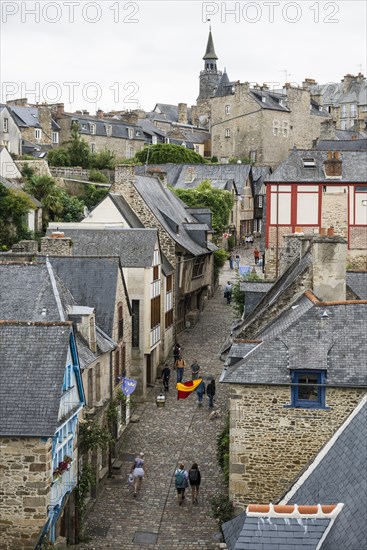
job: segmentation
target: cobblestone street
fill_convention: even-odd
[[[227,262],[220,275],[220,284],[215,295],[207,304],[197,325],[180,334],[179,341],[188,368],[184,380],[190,379],[189,367],[195,356],[202,367],[204,380],[207,384],[213,376],[216,380],[217,390],[214,409],[220,411],[221,417],[214,420],[210,419],[206,395],[201,409],[196,403],[196,392],[184,400],[177,401],[176,374],[172,369],[170,385],[165,408],[158,408],[155,401],[162,388],[160,380],[152,390],[147,402],[137,407],[135,413],[140,418],[139,422],[130,424],[124,433],[120,456],[123,464],[114,477],[108,480],[88,518],[87,530],[89,542],[78,545],[79,550],[106,549],[123,550],[152,548],[166,550],[218,549],[221,538],[216,520],[211,517],[209,499],[223,489],[222,474],[216,459],[216,437],[223,424],[226,411],[226,387],[217,383],[224,364],[219,360],[218,352],[229,332],[235,318],[232,306],[227,306],[222,293],[227,280],[236,281],[236,270],[230,271]],[[191,505],[190,488],[186,492],[186,499],[182,507],[178,506],[174,480],[174,471],[180,461],[188,469],[194,461],[198,463],[202,476],[198,505]],[[141,451],[145,451],[145,462],[148,474],[143,482],[141,492],[134,499],[133,490],[126,482],[134,456]],[[252,250],[242,251],[241,265],[252,264]]]

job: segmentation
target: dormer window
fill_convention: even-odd
[[[140,131],[136,131],[136,136],[139,137],[140,137],[141,133]]]
[[[291,400],[291,407],[302,408],[326,408],[325,401],[325,385],[326,375],[325,371],[319,370],[294,370],[290,372],[292,377]]]
[[[262,102],[265,103],[266,103],[266,97],[262,96]]]
[[[129,139],[133,139],[134,137],[134,129],[132,128],[127,128],[128,132],[128,137]]]
[[[92,123],[90,125],[90,131],[91,135],[95,135],[96,133],[96,125]]]
[[[3,131],[4,133],[8,133],[8,118],[4,118],[3,121]]]
[[[157,144],[157,136],[152,136],[152,143],[153,145]]]
[[[107,125],[105,126],[106,130],[106,133],[107,137],[111,137],[112,135],[112,125]]]
[[[303,158],[302,160],[304,169],[305,168],[314,168],[316,167],[316,163],[314,158]]]
[[[81,126],[82,130],[83,130],[87,131],[88,129],[87,124],[82,124]]]

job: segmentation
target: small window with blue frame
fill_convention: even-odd
[[[325,386],[326,372],[318,370],[292,370],[292,376],[291,407],[302,408],[326,408],[325,401]]]

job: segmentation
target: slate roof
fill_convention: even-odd
[[[273,518],[251,517],[245,516],[240,533],[236,538],[231,532],[236,530],[237,526],[232,527],[230,522],[224,523],[222,527],[227,545],[228,550],[315,550],[331,520],[326,518],[304,518],[300,519],[292,518]]]
[[[293,493],[291,497],[286,496],[282,502],[287,503],[321,502],[325,504],[331,504],[337,502],[343,502],[344,506],[322,545],[322,550],[361,550],[367,546],[367,402],[365,397],[356,409],[343,425],[337,437],[333,437],[329,443],[327,453],[325,448],[321,450],[310,466],[299,479],[295,480]]]
[[[171,122],[178,122],[178,105],[167,104],[163,103],[157,103],[153,111],[148,114],[149,118],[159,120]],[[187,108],[187,118],[189,124],[191,121],[191,108]],[[159,113],[154,110],[158,108],[159,109]]]
[[[168,184],[176,188],[196,188],[203,180],[210,179],[213,185],[221,188],[232,187],[232,182],[234,182],[238,194],[242,194],[248,178],[251,178],[253,167],[249,164],[166,164],[156,165],[151,164],[147,166],[147,170],[160,170],[166,174]],[[136,166],[135,169],[136,174],[144,174],[145,166]]]
[[[289,112],[291,111],[285,104],[287,99],[285,95],[273,92],[266,90],[260,90],[250,89],[248,93],[263,109],[270,110],[275,110],[285,112]],[[264,97],[265,101],[262,101]],[[284,103],[279,103],[282,101]]]
[[[209,33],[207,45],[205,54],[203,58],[204,60],[207,59],[211,60],[214,59],[218,59],[218,58],[215,52],[213,39],[212,34],[210,29]]]
[[[359,299],[363,300],[367,300],[367,272],[346,272],[346,283],[349,288],[357,295]]]
[[[31,106],[17,106],[9,105],[8,108],[12,113],[16,123],[20,127],[28,127],[41,128],[38,119],[38,108]]]
[[[293,149],[288,157],[274,172],[266,181],[271,182],[321,182],[330,183],[334,179],[325,177],[324,168],[324,161],[327,160],[327,151],[311,150],[301,150]],[[342,179],[335,178],[336,181],[349,182],[353,183],[358,182],[367,182],[366,168],[367,162],[367,151],[340,151],[340,160],[342,160]],[[315,168],[304,168],[302,158],[313,158],[316,164]]]
[[[367,355],[367,303],[359,302],[343,303],[332,305],[317,305],[304,295],[298,302],[286,310],[260,333],[257,338],[263,341],[243,359],[225,372],[223,378],[225,383],[252,384],[267,384],[286,385],[290,384],[289,370],[306,369],[323,369],[327,371],[326,385],[343,387],[354,386],[367,387],[367,363],[364,359]]]
[[[122,267],[152,267],[154,248],[157,241],[157,229],[143,228],[109,229],[91,229],[87,228],[69,229],[67,224],[65,225],[59,224],[59,230],[64,232],[65,236],[71,238],[73,243],[73,252],[74,256],[116,256],[120,258]],[[53,233],[51,229],[48,229],[47,234]]]
[[[134,184],[135,187],[147,205],[159,222],[175,242],[194,256],[206,254],[210,251],[206,246],[200,246],[191,238],[184,226],[185,223],[190,223],[197,224],[197,220],[187,212],[173,192],[163,186],[161,182],[156,178],[141,176],[136,176]]]
[[[108,193],[108,195],[121,215],[126,219],[126,221],[131,228],[144,228],[143,224],[127,202],[121,194]],[[104,200],[103,198],[101,202]]]
[[[113,329],[116,295],[118,280],[120,272],[123,280],[123,275],[120,270],[119,259],[112,257],[108,258],[88,257],[63,257],[48,257],[54,271],[72,294],[77,304],[81,306],[87,306],[95,308],[96,322],[99,327],[110,337],[112,337]]]
[[[127,123],[121,120],[117,120],[109,118],[105,119],[98,118],[94,116],[75,113],[71,114],[65,114],[66,117],[71,118],[72,122],[77,122],[80,127],[80,131],[81,135],[94,135],[107,137],[107,126],[111,126],[111,135],[108,137],[115,138],[131,139],[145,141],[145,137],[141,126],[136,124]],[[91,127],[92,123],[95,127],[95,134],[91,134]],[[129,138],[129,129],[133,130],[133,138]]]
[[[367,151],[367,139],[336,139],[334,140],[318,140],[318,141],[315,147],[316,150],[333,151]]]
[[[23,436],[48,437],[53,436],[58,425],[58,415],[62,391],[62,387],[71,330],[71,323],[36,324],[24,323],[8,323],[0,321],[0,436]]]
[[[87,343],[83,338],[77,331],[76,336],[76,341],[79,359],[80,367],[83,369],[87,367],[90,364],[97,360],[100,355],[99,351],[100,352],[105,353],[111,351],[116,348],[116,343],[106,334],[96,325],[96,339],[98,352],[94,352],[90,349]]]

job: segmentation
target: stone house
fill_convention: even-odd
[[[359,282],[350,290],[346,284],[346,241],[339,237],[307,236],[292,236],[293,251],[284,262],[284,272],[243,320],[234,327],[230,339],[222,350],[229,353],[221,381],[230,385],[230,479],[229,492],[238,512],[252,502],[257,504],[272,502],[280,496],[334,434],[367,392],[367,367],[364,359],[367,349],[367,301],[357,296]]]
[[[0,104],[0,146],[6,147],[9,152],[16,155],[21,155],[21,134],[20,130],[14,120],[11,110],[5,104]]]
[[[124,159],[128,159],[134,157],[136,153],[144,147],[146,139],[145,135],[141,126],[119,120],[107,118],[105,119],[98,116],[91,116],[88,112],[66,113],[61,106],[54,115],[60,127],[60,141],[61,145],[71,139],[71,132],[73,124],[77,124],[79,128],[81,136],[88,144],[92,153],[97,153],[107,149],[116,154],[117,158]]]
[[[65,237],[64,239],[47,239],[46,246],[42,244],[42,253],[50,252],[54,241],[72,243],[69,252],[72,256],[70,260],[75,260],[74,256],[81,256],[78,261],[84,266],[95,263],[93,283],[90,287],[90,300],[94,298],[103,317],[101,323],[108,336],[121,344],[115,351],[115,364],[121,362],[121,368],[115,367],[114,381],[118,385],[125,371],[139,382],[134,396],[142,399],[146,398],[148,386],[154,385],[159,365],[172,349],[173,339],[172,269],[167,262],[163,263],[156,229],[135,228],[115,229],[99,228],[95,223],[101,216],[108,220],[102,213],[102,203],[106,204],[106,212],[108,208],[109,197],[90,213],[89,222],[93,218],[93,223],[68,224],[58,225]],[[74,275],[64,269],[64,276],[80,301],[85,302],[85,283],[91,281],[91,275],[82,275],[92,270],[91,266],[89,270],[81,269]],[[111,294],[116,286],[116,282],[112,285],[107,278],[108,263],[118,262],[124,287],[120,282],[118,292],[119,298],[113,302]],[[100,288],[100,278],[102,272],[106,278],[104,290]],[[123,306],[123,330],[118,314]],[[101,261],[98,256],[109,256],[104,259],[104,267],[98,268]],[[107,307],[110,308],[110,323],[106,325]],[[112,304],[115,308],[115,318],[111,317],[113,309]],[[121,197],[113,197],[118,204]],[[55,224],[50,224],[49,234]],[[110,295],[110,305],[105,301]]]
[[[111,193],[117,194],[123,197],[126,202],[145,227],[157,228],[161,248],[164,255],[175,271],[172,281],[173,304],[175,319],[174,336],[188,326],[195,324],[202,308],[213,290],[213,252],[217,247],[210,242],[208,235],[212,229],[207,225],[208,219],[208,214],[188,209],[157,177],[135,175],[135,166],[125,165],[116,166],[115,182],[111,188]]]
[[[64,532],[60,530],[63,517],[73,517],[72,507],[73,501],[72,493],[77,483],[77,463],[76,438],[79,414],[84,404],[84,394],[76,345],[71,322],[17,321],[2,321],[0,323],[0,442],[2,450],[2,487],[1,506],[2,544],[6,549],[32,550],[43,537],[53,542]]]
[[[227,191],[232,194],[233,202],[233,206],[228,223],[230,232],[235,235],[238,241],[253,231],[254,213],[254,188],[252,176],[252,166],[247,164],[162,164],[158,165],[136,166],[136,173],[142,175],[145,173],[154,174],[166,178],[168,184],[174,188],[185,189],[195,189],[203,180],[209,180],[212,186],[215,188]],[[211,220],[209,224],[211,227]]]
[[[278,276],[281,251],[283,247],[283,236],[297,231],[301,232],[318,233],[323,228],[334,227],[335,233],[345,238],[348,244],[348,264],[351,269],[365,269],[367,260],[367,181],[366,168],[367,152],[359,150],[353,151],[353,140],[347,150],[329,150],[293,150],[289,156],[266,181],[266,205],[265,266],[266,277]]]
[[[7,147],[3,146],[0,146],[0,176],[6,179],[11,180],[19,180],[23,177],[12,157]]]
[[[14,120],[21,133],[21,149],[19,154],[30,154],[38,157],[42,156],[42,151],[45,152],[51,148],[57,146],[60,140],[59,136],[60,132],[60,128],[52,116],[51,106],[46,104],[29,105],[27,99],[25,98],[6,102],[7,107],[12,114]]]
[[[363,73],[357,75],[347,74],[339,83],[332,82],[325,84],[318,84],[314,79],[306,79],[303,84],[304,87],[309,89],[312,97],[320,106],[323,111],[331,114],[336,123],[336,130],[354,130],[358,132],[366,132],[367,112],[367,81]]]
[[[257,164],[275,167],[288,156],[288,152],[291,147],[308,148],[312,146],[312,142],[320,135],[320,123],[331,116],[327,113],[320,111],[319,107],[311,97],[309,89],[293,87],[287,83],[282,90],[271,90],[267,84],[251,86],[249,82],[231,82],[226,72],[222,72],[217,69],[218,58],[215,52],[213,38],[210,30],[204,61],[204,68],[199,75],[200,89],[197,104],[199,117],[205,117],[211,133],[212,155],[219,157],[220,162],[226,163],[232,157],[237,158],[246,157]]]
[[[32,196],[24,192],[23,188],[20,184],[13,180],[8,180],[0,176],[0,183],[10,190],[16,191],[20,195],[26,196],[31,200],[32,206],[30,210],[26,214],[25,224],[28,230],[33,233],[42,232],[42,213],[43,207],[42,203]]]
[[[303,473],[292,484],[286,494],[276,501],[280,504],[250,504],[242,514],[222,526],[228,550],[244,549],[251,550],[263,550],[264,546],[273,549],[279,548],[293,550],[304,548],[316,550],[333,550],[345,548],[356,550],[363,548],[367,539],[367,527],[365,512],[367,503],[365,481],[360,474],[366,470],[367,398],[365,395],[342,425],[328,441]]]

